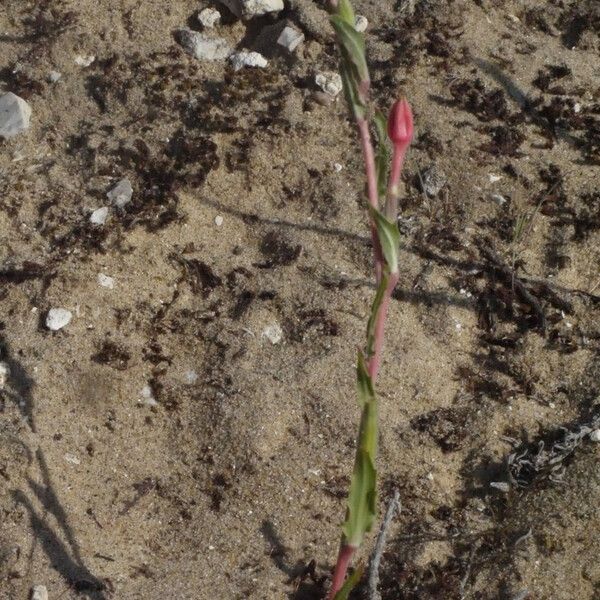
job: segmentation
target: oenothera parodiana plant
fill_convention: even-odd
[[[392,144],[391,167],[389,147],[386,137],[386,120],[380,112],[373,119],[379,144],[375,153],[371,139],[369,97],[370,79],[366,58],[364,36],[355,30],[355,16],[349,0],[328,0],[332,24],[335,31],[341,55],[340,68],[346,99],[358,128],[366,171],[368,204],[377,288],[368,322],[364,348],[358,351],[357,366],[357,386],[361,415],[354,466],[349,493],[341,543],[328,598],[332,600],[345,600],[360,577],[362,569],[358,569],[346,581],[346,575],[354,554],[371,528],[376,518],[376,477],[375,462],[378,440],[377,402],[374,387],[381,363],[385,323],[391,297],[399,277],[398,266],[399,233],[397,225],[397,217],[400,176],[405,155],[413,135],[413,122],[411,108],[405,99],[398,100],[393,106],[387,122],[387,133]]]

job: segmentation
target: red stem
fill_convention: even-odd
[[[379,209],[379,198],[377,186],[377,181],[374,150],[372,145],[368,122],[366,119],[357,119],[357,124],[359,132],[365,167],[367,182],[367,190],[369,203],[374,209]],[[371,235],[373,248],[376,280],[378,284],[381,279],[383,268],[383,257],[377,233],[376,226],[371,219]]]
[[[395,145],[394,148],[391,168],[387,191],[386,208],[385,212],[387,217],[390,221],[394,221],[397,217],[398,209],[399,183],[405,156],[408,147],[408,143],[404,146]]]
[[[356,548],[352,546],[342,543],[340,547],[331,587],[327,599],[332,600],[343,585],[345,580],[347,571]]]

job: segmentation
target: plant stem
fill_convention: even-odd
[[[367,192],[369,203],[375,209],[379,209],[379,197],[377,187],[377,179],[375,161],[375,157],[370,134],[368,122],[366,119],[357,119],[357,123],[364,160],[365,169],[367,181]],[[376,227],[371,219],[371,235],[373,248],[376,278],[377,284],[381,280],[383,269],[383,257]]]
[[[398,273],[391,273],[389,277],[383,300],[376,316],[373,354],[369,359],[367,365],[367,371],[374,384],[381,365],[385,324],[392,293],[398,281]],[[375,159],[368,123],[366,119],[356,119],[363,153],[367,183],[368,200],[371,206],[378,209],[379,205]],[[327,599],[332,600],[343,585],[355,548],[347,544],[342,540],[335,568],[333,573],[332,584]],[[378,284],[381,280],[384,266],[384,261],[375,223],[371,220],[371,234],[373,246],[376,279]],[[398,170],[396,177],[396,188],[400,173]],[[400,160],[398,169],[401,169],[403,156]]]

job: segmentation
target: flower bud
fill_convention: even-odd
[[[388,134],[390,139],[395,146],[408,146],[412,140],[414,127],[413,124],[413,117],[411,108],[407,100],[403,98],[400,100],[396,101],[391,110],[388,120]]]

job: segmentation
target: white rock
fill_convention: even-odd
[[[159,404],[154,397],[151,387],[149,385],[145,385],[142,389],[140,393],[142,403],[148,406],[156,406]]]
[[[239,18],[250,18],[266,14],[283,10],[284,6],[283,0],[220,0],[233,14]]]
[[[335,97],[342,91],[343,87],[341,76],[338,72],[324,72],[316,74],[315,78],[315,83],[321,90],[330,96]]]
[[[262,332],[261,336],[267,339],[274,345],[280,343],[283,338],[283,331],[278,323],[274,323],[267,326]]]
[[[224,218],[220,215],[217,215],[214,220],[216,226],[220,227],[223,223],[224,222]]]
[[[495,183],[501,180],[503,176],[494,174],[489,174],[489,179],[490,183]]]
[[[97,274],[97,280],[99,285],[106,288],[110,289],[114,289],[115,282],[114,278],[113,278],[102,273]]]
[[[268,64],[267,59],[259,53],[253,51],[249,52],[244,50],[233,54],[229,57],[235,72],[245,67],[265,68]]]
[[[69,310],[61,308],[51,308],[48,312],[45,323],[47,328],[53,331],[57,331],[64,327],[70,322],[72,318],[72,314]]]
[[[209,7],[204,9],[199,12],[197,17],[199,22],[204,28],[211,29],[215,27],[220,22],[221,18],[220,12],[215,9]]]
[[[123,179],[117,183],[117,185],[108,192],[107,196],[112,203],[119,208],[124,208],[131,200],[133,192],[132,185],[128,179]]]
[[[10,374],[10,370],[9,365],[5,362],[0,362],[0,390],[2,390],[6,385],[8,378]]]
[[[594,442],[600,442],[600,429],[596,429],[589,434],[590,440]]]
[[[423,171],[421,175],[422,190],[429,198],[435,198],[446,184],[447,178],[443,170],[435,164],[433,164]]]
[[[93,211],[90,216],[90,223],[97,225],[104,225],[107,219],[109,212],[109,207],[103,206]]]
[[[290,52],[292,52],[304,41],[305,37],[303,33],[296,29],[290,26],[286,26],[281,32],[277,40],[277,44],[284,47]]]
[[[190,385],[194,384],[198,381],[199,377],[197,372],[193,370],[189,370],[185,372],[184,377],[185,383],[190,384]]]
[[[492,482],[488,485],[493,488],[497,489],[502,492],[507,494],[510,490],[510,484],[507,482],[499,481],[497,482]]]
[[[56,71],[51,71],[48,75],[48,81],[53,84],[58,82],[61,79],[62,75],[60,72]]]
[[[185,51],[198,59],[212,61],[225,59],[230,56],[233,50],[226,41],[222,38],[210,36],[206,34],[186,29],[183,29],[176,32],[176,38]]]
[[[358,32],[365,32],[368,26],[368,19],[364,16],[360,15],[356,15],[355,20],[355,30]]]
[[[42,585],[34,585],[31,591],[31,600],[48,600],[48,592],[46,586]]]
[[[85,67],[89,67],[96,59],[96,57],[92,55],[85,56],[79,55],[77,55],[74,60],[74,61],[78,66]]]
[[[79,465],[81,461],[75,455],[68,453],[64,454],[64,459],[68,462],[75,465]]]
[[[499,206],[503,206],[507,201],[505,197],[500,194],[496,193],[490,195],[490,199],[494,202]]]
[[[11,138],[28,129],[30,124],[31,110],[26,101],[11,92],[0,96],[0,136],[6,139]]]
[[[337,162],[333,164],[333,167],[334,171],[339,173],[340,172],[343,170],[343,165]]]

